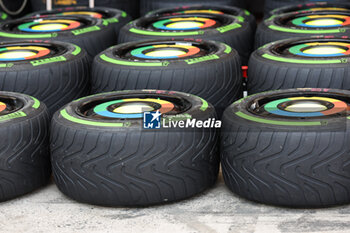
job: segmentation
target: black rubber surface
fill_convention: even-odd
[[[58,111],[52,120],[51,145],[51,151],[53,170],[55,181],[58,187],[63,193],[77,201],[106,206],[143,206],[166,203],[188,198],[201,192],[212,186],[217,178],[219,167],[219,158],[217,148],[218,135],[215,129],[204,129],[194,128],[190,129],[168,128],[163,128],[155,130],[142,130],[142,119],[93,120],[96,122],[105,122],[123,123],[124,127],[109,127],[97,126],[75,123],[64,118]],[[202,100],[197,97],[181,93],[154,91],[124,91],[87,97],[68,105],[64,108],[69,115],[79,119],[87,119],[75,113],[75,109],[84,102],[107,99],[111,97],[118,98],[129,98],[136,94],[142,94],[146,97],[148,93],[161,98],[166,97],[175,97],[184,99],[190,102],[192,106],[184,112],[197,119],[206,119],[216,117],[212,106],[205,110],[200,108],[203,104]]]
[[[178,39],[189,38],[207,40],[213,40],[226,43],[237,51],[241,58],[242,64],[247,64],[250,55],[253,49],[254,39],[254,30],[248,22],[242,18],[238,18],[230,15],[217,15],[222,21],[231,22],[229,23],[225,23],[221,28],[231,27],[238,24],[240,26],[221,31],[216,28],[211,28],[200,30],[200,33],[196,35],[184,36],[175,34],[179,32],[180,33],[185,31],[170,31],[173,35],[166,35],[161,33],[161,31],[154,29],[147,29],[143,26],[149,22],[161,20],[162,17],[146,17],[140,18],[124,26],[121,30],[118,38],[118,42],[121,43],[151,39],[156,40],[167,38],[173,38]],[[146,35],[134,32],[133,29],[149,32],[159,32],[159,35]],[[216,17],[212,14],[192,14],[193,17]],[[170,18],[177,16],[168,16]],[[164,17],[165,20],[168,17]]]
[[[221,138],[221,159],[224,181],[231,191],[247,199],[267,204],[304,208],[305,207],[323,207],[335,205],[346,204],[350,203],[350,175],[350,162],[349,158],[350,144],[350,130],[347,117],[322,117],[323,124],[318,126],[298,126],[294,125],[286,126],[255,122],[241,118],[235,113],[240,112],[252,116],[246,109],[253,100],[271,95],[272,91],[255,95],[231,106],[225,112],[223,118],[223,126]],[[329,90],[325,93],[334,92],[350,97],[350,91],[335,91]],[[284,90],[275,92],[280,93],[293,92]],[[265,120],[278,120],[269,118],[258,117]],[[290,121],[290,119],[277,118],[279,120]],[[294,121],[302,122],[307,120],[298,119]],[[293,93],[303,91],[305,94],[305,90],[294,91]]]
[[[140,17],[139,16],[139,0],[95,0],[95,6],[98,7],[106,7],[118,9],[125,11],[134,18]],[[70,6],[89,6],[89,0],[78,0],[76,1],[71,1],[71,4],[68,5],[60,3],[59,1],[52,1],[53,3],[53,8],[60,8]],[[31,0],[32,7],[34,11],[45,10],[46,8],[46,0]]]
[[[350,43],[349,37],[337,38],[327,36],[327,38],[311,38],[307,39],[299,38],[284,40],[269,44],[266,46],[257,50],[252,54],[249,62],[248,77],[248,81],[247,85],[249,94],[257,93],[272,90],[309,87],[320,88],[330,88],[350,90],[350,68],[349,64],[350,60],[350,56],[346,55],[339,57],[308,57],[280,54],[275,51],[284,46],[317,42],[328,42],[332,41]],[[278,61],[263,56],[271,55],[278,59],[278,58],[282,59],[289,58],[289,61],[284,60]],[[339,63],[324,63],[325,60],[334,61],[339,61]],[[305,62],[307,62],[314,62],[311,64]]]
[[[5,92],[0,92],[0,97],[9,96],[23,102],[23,107],[17,111],[12,112],[6,115],[0,115],[0,132],[1,136],[0,145],[0,201],[5,201],[23,195],[41,187],[48,183],[51,172],[49,152],[49,119],[46,107],[42,104],[37,108],[32,107],[35,103],[31,97],[22,94]],[[27,116],[19,117],[19,112],[24,112]]]
[[[90,71],[89,66],[89,60],[85,51],[81,50],[78,54],[74,54],[77,49],[74,45],[62,42],[29,41],[24,43],[10,42],[1,42],[0,45],[2,47],[17,45],[21,44],[26,45],[31,45],[42,46],[49,45],[55,48],[59,47],[63,50],[54,55],[48,55],[44,57],[31,60],[17,61],[9,62],[1,61],[0,64],[6,67],[0,68],[0,91],[10,91],[24,93],[35,97],[46,104],[51,114],[69,102],[75,99],[88,94],[90,85],[89,84]]]
[[[202,4],[209,4],[223,6],[227,6],[246,7],[246,5],[245,1],[241,0],[218,0],[214,1],[206,0],[179,0],[175,1],[171,0],[140,0],[140,9],[141,15],[144,15],[149,12],[155,10],[163,8],[180,7],[185,5]]]
[[[35,20],[30,17],[7,21],[7,22],[0,24],[0,41],[36,40],[47,40],[69,42],[78,45],[86,50],[91,59],[97,54],[116,43],[117,39],[117,35],[113,27],[109,27],[104,25],[102,20],[88,17],[78,16],[49,16],[44,19],[52,19],[73,20],[86,23],[86,25],[74,30],[68,30],[56,32],[24,32],[17,29],[18,25]]]
[[[205,99],[214,105],[220,117],[226,107],[242,96],[242,84],[241,65],[239,56],[235,50],[226,51],[226,45],[213,41],[177,40],[171,43],[192,43],[196,46],[201,46],[205,45],[211,48],[208,54],[204,54],[200,57],[193,59],[193,63],[189,64],[191,58],[167,59],[153,61],[147,60],[147,61],[135,59],[139,61],[131,65],[115,64],[115,61],[132,61],[132,59],[122,57],[114,52],[123,50],[128,51],[133,48],[145,46],[154,42],[169,42],[169,40],[160,40],[162,41],[133,42],[115,46],[96,56],[93,64],[92,79],[92,93],[97,93],[120,90],[153,89],[179,91],[197,95]],[[170,63],[166,66],[151,66],[155,62],[165,62]],[[102,55],[116,60],[108,61],[101,58]],[[210,57],[217,56],[217,59],[205,59]],[[144,62],[149,63],[149,65],[145,67]]]

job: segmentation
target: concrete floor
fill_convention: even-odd
[[[47,233],[58,232],[140,232],[144,233],[203,232],[217,232],[221,233],[230,232],[255,233],[262,232],[270,233],[279,232],[350,232],[350,206],[326,209],[310,210],[286,209],[266,206],[241,199],[234,195],[225,187],[221,177],[216,186],[203,194],[186,201],[168,205],[140,209],[126,208],[106,208],[77,203],[61,194],[53,183],[36,192],[21,198],[0,204],[0,232],[43,232]]]

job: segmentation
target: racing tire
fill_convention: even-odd
[[[120,110],[128,104],[139,104],[148,102],[149,106],[145,110],[151,108],[159,110],[162,115],[163,120],[170,119],[175,122],[185,119],[205,120],[215,118],[215,111],[213,107],[201,98],[186,93],[150,90],[142,91],[128,91],[105,93],[82,98],[67,105],[54,115],[52,122],[51,139],[51,158],[54,177],[57,186],[66,195],[80,202],[106,206],[146,206],[177,201],[191,197],[211,187],[216,182],[219,170],[218,137],[217,128],[182,128],[178,126],[173,128],[165,128],[163,123],[161,128],[155,129],[143,129],[143,111],[130,113]]]
[[[124,90],[151,89],[180,91],[200,96],[213,104],[220,116],[226,107],[242,97],[242,80],[240,60],[238,53],[223,43],[190,39],[180,40],[176,39],[172,40],[152,40],[127,43],[111,47],[94,58],[91,81],[92,87],[92,93],[97,93]],[[146,54],[157,53],[165,50],[169,52],[175,52],[180,51],[187,54],[171,57],[164,57],[153,57]]]
[[[208,4],[220,6],[232,6],[245,8],[246,6],[245,1],[239,0],[219,0],[215,1],[205,0],[179,0],[175,1],[169,0],[140,0],[140,7],[141,15],[144,15],[149,12],[155,10],[166,8],[180,7],[185,6],[203,4]]]
[[[21,42],[0,42],[0,54],[2,55],[0,61],[0,90],[4,91],[19,92],[33,96],[46,104],[51,114],[73,100],[88,94],[90,89],[89,80],[90,75],[89,60],[86,52],[76,45],[62,42],[38,41],[23,41]],[[16,57],[17,61],[11,54],[13,52],[22,52],[27,57]],[[8,58],[5,56],[11,56]]]
[[[102,19],[79,16],[48,16],[42,19],[38,19],[30,17],[12,20],[0,24],[0,41],[7,41],[30,40],[48,40],[68,42],[79,46],[86,50],[92,60],[94,56],[112,45],[116,44],[117,36],[113,27],[104,26]],[[64,26],[64,30],[60,29],[46,29],[46,25],[52,25],[53,23]],[[54,31],[59,30],[61,31]]]
[[[134,18],[138,18],[139,16],[139,0],[96,0],[95,2],[95,6],[98,7],[105,7],[123,10],[124,11],[126,12]],[[89,6],[89,0],[77,0],[76,2],[72,1],[72,4],[64,4],[63,2],[57,1],[53,1],[53,8],[75,7],[78,6]],[[33,10],[36,11],[41,11],[46,9],[46,0],[31,0]]]
[[[272,90],[312,87],[317,88],[329,88],[350,90],[350,37],[340,37],[327,36],[325,37],[297,38],[278,41],[269,44],[257,50],[252,54],[249,62],[248,77],[247,85],[249,94],[257,93]]]
[[[271,11],[265,18],[270,17],[273,15],[278,15],[288,13],[303,11],[340,11],[346,11],[350,9],[350,1],[349,3],[343,2],[337,1],[339,2],[333,1],[330,2],[310,2],[302,4],[293,5],[289,5],[278,8]]]
[[[246,20],[242,17],[236,17],[229,15],[203,14],[188,14],[184,15],[162,16],[146,17],[138,19],[126,25],[121,29],[118,40],[121,43],[151,39],[156,40],[173,38],[180,39],[188,38],[219,41],[229,45],[238,52],[242,60],[242,64],[246,65],[253,48],[254,30]],[[188,28],[189,26],[181,29],[177,28],[175,29],[170,26],[173,21],[176,23],[186,22],[204,24],[203,28]]]
[[[244,9],[232,6],[227,6],[213,5],[207,4],[209,5],[199,4],[201,5],[179,6],[181,7],[165,8],[161,9],[152,11],[147,14],[146,17],[160,16],[173,15],[178,15],[196,13],[203,13],[222,14],[226,14],[231,15],[237,17],[242,17],[249,23],[251,28],[255,31],[256,27],[256,20],[253,14],[252,14],[248,11]]]
[[[61,15],[65,16],[69,15],[80,16],[88,16],[94,18],[101,18],[105,26],[109,26],[114,28],[116,34],[118,35],[120,28],[130,21],[131,19],[126,12],[116,9],[112,8],[100,7],[91,8],[84,6],[80,6],[76,7],[59,8],[49,11],[43,11],[35,12],[30,15],[27,15],[27,17],[42,18],[49,16],[61,16]]]
[[[264,11],[265,16],[270,16],[274,14],[276,15],[277,14],[280,12],[280,9],[287,9],[290,7],[295,6],[296,2],[297,1],[289,0],[265,0],[265,4]],[[318,2],[313,2],[309,0],[298,0],[297,3],[299,3],[299,7],[302,7],[307,5],[314,6],[314,4],[323,4],[323,2],[322,1]],[[349,2],[348,0],[328,0],[326,4],[335,4]]]
[[[45,185],[49,182],[51,171],[49,149],[49,117],[46,107],[36,99],[26,95],[17,93],[7,92],[0,91],[0,132],[1,136],[0,145],[0,198],[0,202],[6,201],[23,195],[31,192]]]
[[[299,12],[294,12],[272,16],[261,23],[257,29],[255,39],[255,47],[256,49],[268,43],[284,39],[299,37],[324,36],[334,36],[338,37],[345,36],[350,36],[350,24],[346,21],[350,16],[350,11],[303,11]],[[327,27],[322,26],[324,19],[329,19],[338,22],[342,22],[341,26],[337,24],[327,26]]]
[[[349,153],[350,149],[350,134],[348,109],[350,92],[345,90],[325,89],[290,89],[256,94],[236,102],[225,111],[223,118],[223,126],[221,132],[221,160],[223,175],[226,184],[231,191],[244,198],[261,203],[282,206],[302,208],[313,207],[317,208],[350,203]],[[310,108],[303,108],[303,101]],[[317,106],[313,109],[311,102]]]

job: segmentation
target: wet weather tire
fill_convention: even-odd
[[[248,77],[247,85],[249,94],[257,93],[272,90],[312,87],[317,88],[329,88],[350,90],[350,66],[349,68],[350,57],[348,54],[350,51],[350,39],[347,37],[338,38],[338,37],[327,36],[326,38],[321,37],[307,38],[299,38],[283,40],[269,44],[257,50],[252,54],[249,62]],[[316,54],[307,54],[308,49],[316,49],[324,47],[332,48],[332,44],[335,49],[343,48],[344,54],[319,54],[318,58]],[[311,45],[315,43],[318,45]]]
[[[150,89],[167,90],[180,91],[197,95],[205,99],[216,107],[219,116],[221,115],[225,108],[242,96],[242,81],[240,60],[237,52],[226,45],[221,43],[212,41],[180,40],[159,40],[155,41],[133,42],[116,46],[109,49],[98,55],[95,59],[93,64],[92,81],[92,92],[97,93],[121,90]],[[200,56],[185,57],[176,59],[164,59],[153,61],[134,57],[128,58],[123,55],[137,50],[134,48],[142,48],[154,44],[165,44],[174,45],[179,44],[181,48],[181,43],[186,43],[197,48],[204,48]]]
[[[22,49],[27,48],[31,49],[36,47],[49,50],[49,54],[41,57],[24,60],[12,61],[1,60],[0,65],[4,68],[0,68],[0,90],[18,92],[33,96],[46,104],[51,114],[69,102],[77,98],[87,95],[89,91],[89,60],[85,51],[72,44],[60,42],[27,41],[25,42],[0,42],[0,48],[4,48],[0,53],[5,53],[9,51],[8,48],[22,46]]]
[[[117,43],[117,36],[114,27],[105,26],[102,19],[79,16],[48,16],[39,20],[31,17],[27,17],[15,20],[11,20],[4,23],[0,24],[0,41],[38,40],[45,40],[66,42],[75,44],[85,49],[92,61],[94,56],[109,47]],[[55,32],[45,31],[37,32],[31,29],[31,27],[42,24],[47,24],[45,21],[51,21],[49,24],[53,24],[52,20],[58,23],[66,20],[73,21],[74,23],[78,22],[80,25],[79,27]],[[18,27],[21,25],[28,31],[19,30]]]
[[[118,35],[120,28],[130,21],[131,19],[126,13],[120,10],[112,8],[102,7],[98,7],[90,8],[85,6],[82,6],[78,7],[74,7],[60,8],[49,11],[43,11],[35,12],[29,15],[26,16],[29,17],[43,18],[47,16],[58,15],[65,15],[88,16],[85,12],[97,13],[101,15],[105,26],[114,28],[116,35]],[[79,12],[84,12],[83,14],[79,14]],[[77,12],[76,15],[72,13]],[[93,18],[93,14],[91,17]]]
[[[350,95],[350,91],[313,89],[291,89],[282,91],[268,92],[254,95],[232,105],[225,112],[223,118],[223,125],[221,137],[221,157],[222,169],[225,182],[229,189],[240,196],[261,203],[293,207],[323,207],[350,203],[350,180],[349,176],[350,168],[349,158],[350,144],[350,128],[346,114],[341,116],[336,114],[312,119],[284,117],[273,117],[269,115],[258,115],[252,112],[255,108],[265,105],[264,99],[268,98],[276,100],[276,96],[283,98],[298,96],[307,96],[311,97],[319,95],[328,98],[339,98],[346,103],[342,115],[346,110]]]
[[[137,18],[139,15],[139,0],[96,0],[95,2],[95,6],[98,7],[105,7],[119,9],[125,11],[134,18]],[[76,2],[77,3],[71,5],[67,5],[64,1],[52,1],[53,3],[53,8],[71,7],[82,6],[89,6],[89,0],[79,0],[74,2]],[[35,11],[44,10],[46,9],[46,0],[31,0],[33,10]]]
[[[108,114],[116,114],[110,108],[116,108],[115,101],[135,101],[135,98],[146,98],[146,102],[153,97],[157,102],[166,100],[176,104],[176,109],[182,110],[178,113],[163,114],[164,120],[166,115],[173,118],[174,122],[184,116],[196,119],[207,119],[215,117],[215,112],[212,106],[200,98],[187,94],[174,92],[160,91],[124,91],[101,94],[83,98],[67,105],[61,111],[56,113],[52,121],[51,140],[51,154],[54,178],[59,189],[68,196],[80,202],[106,206],[143,206],[166,203],[185,199],[204,191],[215,183],[218,174],[219,164],[217,145],[218,135],[216,129],[189,128],[191,129],[175,128],[143,129],[142,118],[130,118],[130,114],[123,114],[122,118],[104,118],[96,111],[96,106],[107,103]]]
[[[119,43],[147,40],[150,39],[154,40],[169,39],[181,39],[188,38],[206,40],[212,40],[222,42],[234,48],[239,54],[241,58],[242,64],[246,65],[253,48],[254,40],[254,28],[252,28],[249,22],[242,17],[237,17],[225,14],[224,15],[206,14],[187,14],[185,15],[159,16],[140,18],[124,26],[121,30],[118,39]],[[192,30],[162,30],[153,26],[151,26],[158,22],[163,22],[175,19],[176,18],[183,20],[186,18],[205,18],[215,21],[215,25],[207,28]],[[216,27],[217,24],[221,26]]]
[[[300,12],[294,12],[277,15],[275,15],[267,19],[260,23],[257,29],[255,37],[255,47],[256,49],[268,43],[284,39],[287,39],[299,37],[324,36],[336,36],[334,37],[350,36],[350,25],[345,22],[348,17],[350,17],[350,11],[330,11],[332,12],[324,11],[302,11]],[[307,24],[307,22],[316,21],[323,18],[329,15],[334,15],[329,19],[333,19],[336,21],[342,21],[342,24],[327,27],[319,26],[311,26]],[[309,18],[314,17],[316,18]]]
[[[169,8],[186,6],[204,4],[208,4],[220,6],[229,6],[240,7],[244,8],[246,4],[245,3],[244,1],[240,0],[218,0],[214,1],[206,0],[179,0],[175,1],[169,0],[140,0],[140,5],[141,15],[145,15],[145,14],[150,12],[151,11],[165,8]]]
[[[26,95],[16,93],[0,91],[0,133],[1,137],[0,144],[0,201],[5,201],[23,195],[41,187],[48,183],[51,172],[49,150],[49,117],[46,107],[38,101]]]
[[[249,23],[251,28],[255,31],[256,27],[256,20],[253,14],[252,14],[248,11],[244,9],[232,6],[222,5],[223,6],[218,5],[206,4],[198,4],[200,5],[187,6],[168,8],[164,8],[156,10],[150,12],[145,16],[150,17],[154,16],[173,15],[190,14],[191,12],[196,11],[200,12],[202,10],[219,11],[225,14],[244,18]]]

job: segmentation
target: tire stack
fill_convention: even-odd
[[[181,121],[194,120],[212,121],[222,114],[224,109],[242,96],[241,58],[248,60],[255,23],[253,17],[246,11],[232,7],[193,6],[188,9],[182,8],[167,9],[156,11],[123,27],[119,35],[120,44],[111,47],[96,56],[92,68],[92,95],[72,102],[55,113],[52,122],[51,143],[52,165],[55,182],[60,190],[68,196],[80,202],[108,206],[144,206],[172,202],[191,197],[213,186],[216,181],[219,170],[218,129],[212,126],[208,128],[193,127],[185,128],[180,127]],[[203,30],[191,29],[161,31],[157,29],[152,30],[134,27],[149,21],[162,21],[169,16],[189,19],[181,21],[197,24],[215,24]],[[147,112],[152,112],[152,123],[156,114],[162,114],[162,121],[157,125],[141,121]],[[240,49],[241,54],[223,41],[236,45]],[[166,127],[169,122],[175,122],[176,126]],[[156,129],[143,129],[150,124]]]
[[[350,48],[349,31],[350,23],[349,5],[343,2],[338,4],[334,3],[310,3],[284,7],[271,12],[271,16],[258,26],[255,43],[257,50],[250,56],[247,85],[249,96],[236,102],[226,109],[223,115],[223,126],[221,130],[221,160],[224,179],[230,190],[244,198],[266,204],[301,208],[310,207],[315,208],[346,204],[350,203],[349,148],[348,142],[350,134],[349,122],[350,92]]]
[[[51,115],[65,104],[77,98],[87,95],[89,92],[89,60],[86,52],[76,45],[62,42],[36,41],[0,42],[0,90],[3,91],[17,92],[27,94],[33,96],[46,104]]]

